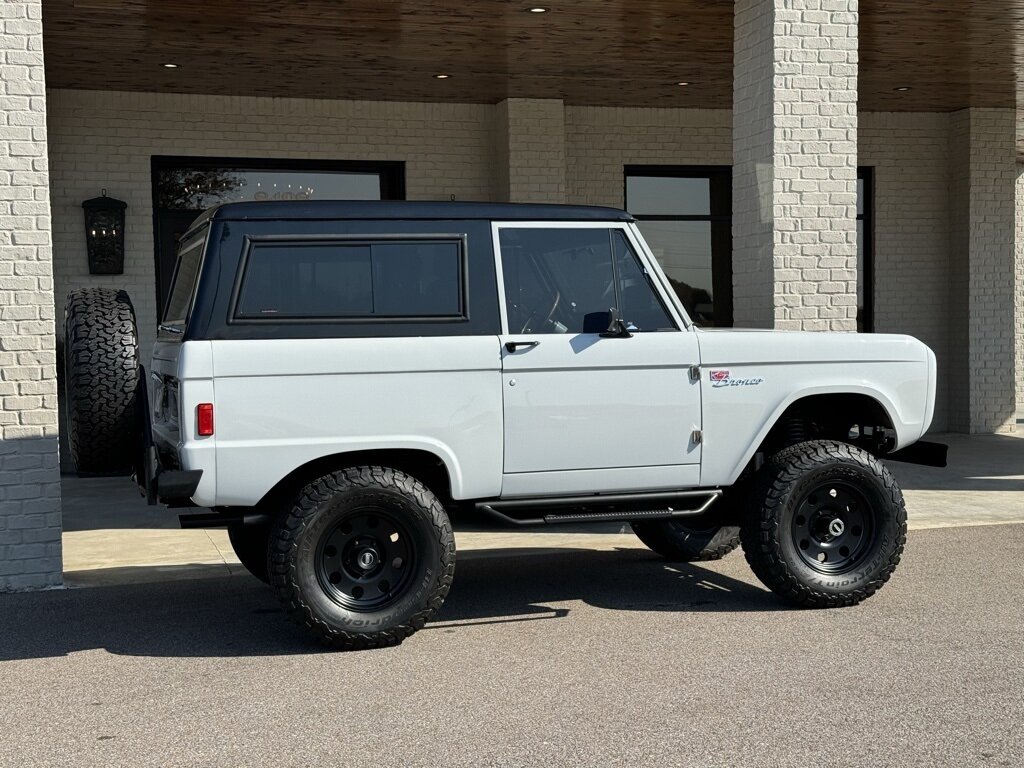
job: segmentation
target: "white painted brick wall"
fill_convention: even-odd
[[[56,586],[61,583],[60,491],[58,466],[51,227],[47,170],[46,105],[42,42],[41,5],[40,0],[6,0],[0,7],[0,165],[0,591]]]
[[[496,137],[495,164],[497,168],[495,197],[499,200],[514,202],[563,203],[566,198],[566,144],[565,109],[562,101],[555,99],[530,99],[514,98],[500,101],[496,108]]]
[[[734,23],[734,164],[733,187],[734,277],[734,316],[737,324],[808,330],[854,330],[856,326],[856,275],[857,59],[858,0],[736,0]]]
[[[57,307],[61,313],[68,290],[81,286],[106,285],[127,288],[137,309],[146,365],[155,331],[156,306],[150,156],[177,155],[406,161],[406,194],[409,199],[491,200],[494,195],[494,109],[492,105],[339,101],[91,91],[51,90],[49,94],[50,149]],[[126,274],[115,276],[88,275],[81,201],[98,195],[103,187],[112,196],[126,201]]]
[[[963,373],[950,379],[957,388],[950,390],[957,426],[972,432],[1002,432],[1014,430],[1016,405],[1015,362],[1016,214],[1016,119],[1015,110],[974,108],[953,114],[954,170],[953,218],[956,228],[951,255],[953,265],[952,304],[964,314],[954,319],[954,328],[966,317],[966,382]],[[964,329],[956,328],[953,345],[962,344]]]
[[[567,202],[624,207],[624,166],[632,164],[661,165],[732,165],[731,114],[730,110],[711,110],[648,108],[623,108],[567,106],[565,112],[566,147],[568,171]]]
[[[1015,317],[1016,357],[1015,361],[1016,377],[1016,403],[1018,412],[1024,412],[1024,165],[1017,164],[1016,193],[1016,260]]]
[[[940,113],[860,113],[858,165],[873,167],[875,180],[874,204],[874,320],[876,332],[912,334],[934,349],[938,362],[939,384],[933,429],[942,430],[948,423],[948,384],[950,372],[950,323],[946,320],[950,278],[950,215],[949,114]]]

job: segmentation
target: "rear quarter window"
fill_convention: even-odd
[[[252,240],[242,261],[232,316],[237,321],[323,320],[328,321],[398,319],[465,318],[465,241],[457,238],[424,237],[383,240]]]
[[[208,230],[205,227],[182,241],[179,247],[177,261],[171,287],[163,314],[162,325],[181,330],[186,324],[202,262],[203,248]]]

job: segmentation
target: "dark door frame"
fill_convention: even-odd
[[[688,178],[709,178],[710,215],[634,215],[638,221],[707,221],[711,223],[712,251],[712,289],[714,305],[715,324],[719,327],[733,326],[732,259],[732,167],[727,165],[644,165],[633,164],[624,166],[623,185],[623,200],[628,210],[628,200],[626,191],[629,176]]]
[[[152,155],[151,160],[152,225],[154,248],[154,284],[158,321],[163,311],[160,282],[160,260],[162,236],[160,228],[160,215],[163,210],[158,205],[159,196],[157,182],[160,172],[177,167],[202,168],[231,168],[239,170],[324,171],[331,172],[376,173],[381,177],[381,200],[404,200],[406,195],[405,161],[386,161],[342,160],[298,158],[224,157],[170,155]]]

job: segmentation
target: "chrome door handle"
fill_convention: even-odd
[[[538,346],[540,342],[538,341],[507,341],[504,346],[509,353],[515,353],[519,347],[525,347],[530,348]]]

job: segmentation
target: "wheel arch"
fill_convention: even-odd
[[[446,505],[453,497],[453,475],[452,468],[441,452],[418,448],[377,448],[337,452],[317,457],[294,468],[265,493],[258,503],[258,507],[276,508],[285,503],[304,486],[322,476],[346,467],[374,465],[388,467],[402,471],[420,480]]]
[[[880,437],[873,430],[870,436],[862,435],[853,439],[849,434],[849,426],[880,428],[887,430],[887,444],[872,445],[869,449],[873,453],[884,453],[899,447],[907,440],[899,434],[900,419],[895,405],[884,393],[869,388],[851,387],[839,392],[829,388],[801,390],[793,393],[782,401],[765,421],[731,475],[734,482],[757,454],[800,441],[793,434],[786,434],[792,419],[825,425],[824,431],[817,433],[815,437],[825,437],[866,447]]]

